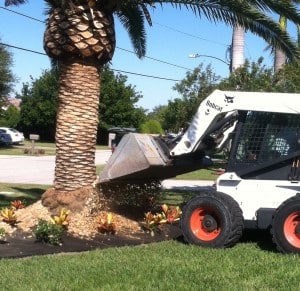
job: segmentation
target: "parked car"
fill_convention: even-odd
[[[124,135],[130,132],[135,132],[138,130],[135,128],[129,128],[117,127],[113,127],[108,130],[109,133],[115,133],[115,138],[112,140],[111,145],[111,149],[113,153],[115,149]]]
[[[7,146],[12,144],[12,140],[10,135],[6,133],[2,130],[0,128],[0,146],[2,145]]]
[[[13,144],[18,144],[24,141],[24,137],[23,133],[18,131],[18,130],[12,128],[4,127],[0,127],[0,131],[1,130],[10,135]]]

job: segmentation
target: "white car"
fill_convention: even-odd
[[[18,144],[24,141],[24,137],[23,133],[16,130],[16,129],[4,127],[0,127],[0,129],[11,136],[12,142],[14,144]]]

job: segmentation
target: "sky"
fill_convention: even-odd
[[[134,53],[128,34],[115,17],[115,24],[117,47],[110,65],[112,69],[131,73],[121,73],[128,76],[127,84],[135,86],[135,90],[143,96],[136,105],[150,111],[157,106],[167,104],[169,100],[180,97],[173,87],[176,83],[185,78],[188,70],[192,70],[202,62],[205,67],[211,63],[214,72],[224,78],[229,75],[229,67],[223,62],[214,58],[218,58],[226,62],[226,51],[231,42],[232,28],[220,23],[210,23],[204,18],[197,17],[190,11],[184,9],[180,10],[166,6],[162,8],[159,6],[150,12],[153,24],[151,28],[146,22],[147,40],[147,48],[146,57],[140,60]],[[46,25],[42,22],[47,18],[44,13],[46,6],[44,1],[29,0],[29,3],[17,7],[12,5],[9,9],[42,21],[41,22],[7,11],[0,5],[0,42],[6,44],[42,53],[38,54],[12,48],[8,49],[12,53],[14,64],[12,70],[18,81],[15,87],[15,92],[20,93],[23,83],[31,83],[31,78],[36,79],[42,75],[43,71],[50,68],[50,62],[43,49],[43,36]],[[271,67],[272,59],[269,52],[264,52],[267,45],[263,40],[251,33],[247,33],[245,44],[245,58],[251,61],[257,61],[258,57],[263,56],[266,64]],[[204,55],[197,58],[190,58],[190,54]],[[4,1],[0,1],[3,6]]]

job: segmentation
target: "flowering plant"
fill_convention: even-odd
[[[22,201],[20,200],[15,200],[11,202],[11,207],[16,210],[21,209],[25,207]]]
[[[68,217],[71,211],[64,208],[62,208],[59,215],[51,217],[51,221],[53,224],[60,225],[64,227],[67,227],[69,224],[70,218]]]
[[[145,213],[144,224],[146,229],[150,231],[151,236],[154,236],[155,232],[159,231],[162,224],[166,224],[167,223],[171,224],[179,220],[182,212],[180,208],[177,206],[169,206],[165,204],[161,205],[162,211],[161,213],[152,214],[149,210],[149,212]]]
[[[10,208],[5,208],[1,210],[0,214],[2,218],[3,221],[11,225],[15,225],[17,221],[17,219],[16,214],[14,209]]]
[[[108,213],[106,217],[104,218],[100,216],[98,219],[97,224],[98,231],[101,233],[111,234],[115,234],[116,232],[116,225],[114,222],[113,216],[112,213]]]

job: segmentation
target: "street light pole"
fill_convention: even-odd
[[[217,57],[212,56],[208,55],[201,55],[197,53],[195,54],[189,54],[189,58],[194,58],[203,57],[212,58],[220,61],[224,63],[229,66],[230,64],[223,60]]]

